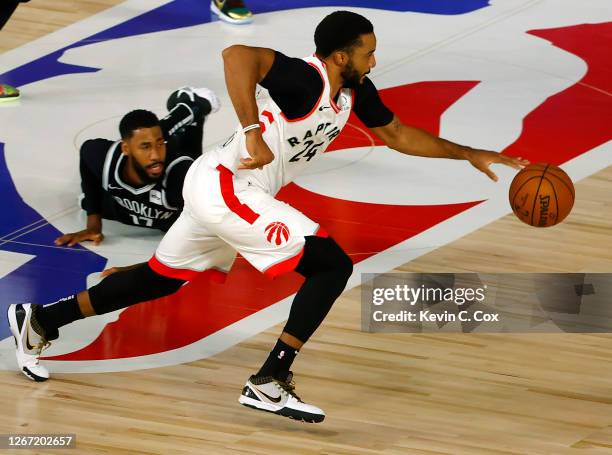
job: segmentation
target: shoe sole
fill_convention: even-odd
[[[12,313],[10,304],[7,310],[7,317],[9,322],[9,326],[14,339],[17,350],[23,350],[21,342],[19,341],[21,337],[17,325],[17,321],[13,311]],[[24,366],[21,370],[24,375],[30,379],[37,382],[43,382],[49,379],[48,378],[39,376],[35,374],[30,370]],[[19,367],[19,361],[18,364]]]
[[[18,96],[6,97],[0,97],[0,104],[3,103],[8,103],[16,101],[20,99],[21,97],[19,94]]]
[[[260,407],[259,402],[243,395],[241,395],[239,399],[239,403],[247,407],[260,411],[262,411],[278,415],[289,418],[293,420],[302,421],[308,423],[320,423],[325,419],[325,415],[315,414],[308,413],[288,408],[282,408],[279,410],[273,410]]]
[[[248,19],[242,20],[236,20],[222,13],[214,3],[211,3],[211,8],[210,6],[211,12],[212,12],[222,21],[235,25],[238,25],[249,24],[253,22],[253,18],[252,17]]]

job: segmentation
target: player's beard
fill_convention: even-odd
[[[341,75],[343,79],[343,87],[350,88],[355,88],[361,84],[362,77],[363,75],[358,72],[350,62],[349,62],[342,71]]]
[[[130,158],[131,164],[136,172],[138,176],[144,184],[154,183],[161,179],[163,173],[158,177],[151,177],[148,173],[145,167],[144,167],[137,162],[131,156]]]

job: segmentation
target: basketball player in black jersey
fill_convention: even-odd
[[[180,213],[183,204],[182,189],[184,178],[191,163],[201,155],[203,127],[206,115],[219,109],[219,101],[213,92],[204,88],[184,87],[172,93],[167,101],[168,115],[160,120],[151,112],[144,110],[131,111],[122,118],[119,127],[121,140],[94,139],[85,141],[80,149],[80,171],[83,194],[81,206],[87,213],[87,225],[84,230],[66,234],[56,239],[55,244],[72,246],[83,241],[91,241],[96,245],[103,241],[102,219],[115,220],[126,224],[167,231]]]

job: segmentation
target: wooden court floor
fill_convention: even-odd
[[[0,433],[77,433],[78,449],[65,453],[160,454],[417,454],[421,455],[540,454],[612,454],[612,337],[606,334],[444,334],[372,334],[360,332],[360,288],[345,291],[318,332],[300,354],[294,366],[300,396],[324,408],[328,416],[322,425],[309,425],[243,408],[236,402],[243,383],[265,357],[281,329],[280,325],[211,358],[179,366],[123,373],[87,374],[58,374],[43,384],[32,383],[16,372],[0,372]],[[608,168],[576,184],[577,202],[569,220],[549,231],[525,227],[509,215],[444,247],[400,267],[397,271],[562,272],[612,272],[612,168]],[[2,53],[120,2],[114,0],[33,2],[21,6],[0,35],[0,49]],[[52,450],[35,453],[60,453]]]

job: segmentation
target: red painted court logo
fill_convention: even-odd
[[[288,241],[290,233],[288,227],[284,224],[280,222],[272,222],[265,228],[265,232],[267,237],[268,242],[278,246]]]

